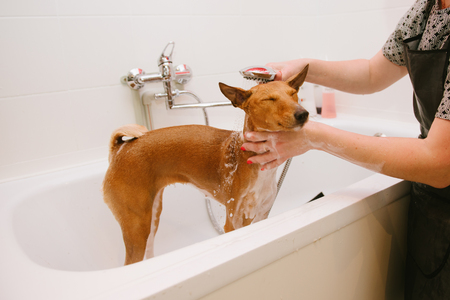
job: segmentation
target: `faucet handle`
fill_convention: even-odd
[[[126,82],[131,89],[137,90],[143,87],[145,83],[139,80],[141,76],[145,75],[145,73],[142,69],[138,68],[134,68],[128,72],[127,76],[124,77],[124,82]]]
[[[160,57],[158,61],[158,66],[159,66],[164,63],[172,63],[172,56],[175,44],[175,42],[171,41],[170,41],[163,50]],[[166,54],[166,52],[168,49],[168,48],[170,49],[170,53],[168,54]],[[171,46],[171,48],[168,47]]]
[[[190,67],[185,64],[180,64],[182,65],[178,65],[175,69],[175,79],[178,83],[182,84],[186,84],[187,83],[191,80],[192,76],[192,71]]]

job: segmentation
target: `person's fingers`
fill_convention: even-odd
[[[268,151],[268,152],[263,153],[255,156],[250,157],[247,162],[249,164],[257,163],[263,165],[265,165],[278,159],[278,155],[276,153]]]
[[[257,153],[257,155],[253,156],[248,159],[247,163],[250,164],[256,163],[261,165],[261,170],[269,170],[279,166],[285,161],[277,150],[275,140],[276,142],[279,133],[269,132],[248,132],[244,135],[248,141],[242,145],[241,150],[246,151],[251,151]]]
[[[282,81],[282,76],[283,78],[282,73],[281,71],[278,71],[275,76],[274,80],[277,81]]]
[[[269,162],[263,165],[262,164],[261,170],[263,171],[272,169],[278,167],[285,162],[279,159],[276,159],[276,160]]]
[[[251,151],[260,154],[267,152],[270,150],[267,143],[264,141],[265,142],[260,142],[244,143],[241,148],[241,150],[246,151]]]

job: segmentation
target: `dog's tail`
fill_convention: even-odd
[[[113,153],[114,153],[118,146],[130,140],[136,139],[145,134],[149,130],[144,126],[134,124],[130,124],[121,127],[117,129],[112,133],[109,146],[109,159],[111,162],[111,157]]]

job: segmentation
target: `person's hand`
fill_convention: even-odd
[[[307,65],[307,62],[302,59],[297,59],[299,60],[294,60],[282,62],[269,63],[265,65],[277,71],[275,78],[276,81],[285,81],[297,74]]]
[[[312,148],[310,141],[307,137],[304,129],[292,131],[266,132],[247,132],[245,135],[246,141],[241,148],[245,151],[253,151],[258,155],[250,157],[247,163],[251,164],[256,163],[261,164],[261,170],[268,170],[279,166],[291,157],[305,153]]]

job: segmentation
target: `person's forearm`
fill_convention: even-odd
[[[310,66],[306,81],[311,83],[325,86],[349,93],[360,94],[367,94],[372,92],[370,87],[369,64],[369,60],[335,61],[324,61],[311,59],[307,61]]]
[[[311,147],[314,149],[321,150],[368,169],[390,176],[423,183],[441,188],[449,185],[450,175],[448,162],[437,159],[435,148],[428,139],[423,140],[412,138],[380,138],[362,135],[344,131],[319,123],[311,122],[307,133],[310,137]]]
[[[306,81],[317,84],[329,87],[345,92],[356,94],[371,94],[382,90],[389,86],[407,74],[406,68],[395,65],[385,58],[380,50],[371,60],[363,59],[344,61],[325,61],[313,59],[301,59],[291,62],[296,68],[301,69],[307,64],[309,64],[309,69]],[[283,80],[287,79],[283,77]]]
[[[260,163],[263,170],[271,169],[280,165],[290,157],[300,155],[310,150],[320,150],[336,156],[363,167],[386,175],[427,184],[438,188],[442,188],[450,185],[450,121],[436,118],[426,139],[406,138],[381,138],[361,135],[341,130],[318,122],[308,121],[301,130],[293,131],[267,132],[248,132],[244,135],[247,140],[243,145],[243,149],[259,154],[249,158],[249,163]]]

